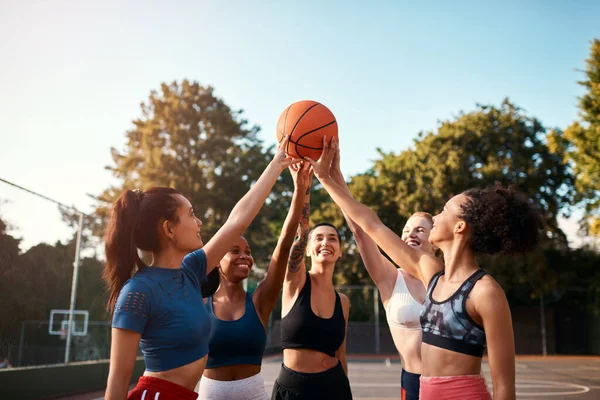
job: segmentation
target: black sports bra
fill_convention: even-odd
[[[479,269],[469,277],[451,297],[440,303],[431,298],[440,276],[444,274],[443,270],[435,275],[430,282],[420,319],[423,333],[422,342],[441,348],[477,357],[482,357],[486,347],[486,339],[484,329],[470,317],[466,309],[465,304],[468,296],[477,281],[487,274],[484,270]]]
[[[327,319],[319,317],[313,313],[310,302],[311,296],[311,280],[308,271],[306,277],[306,281],[290,311],[281,321],[281,340],[283,349],[290,348],[294,348],[298,349],[302,348],[315,350],[334,357],[336,352],[343,343],[345,336],[345,320],[339,295],[336,291],[336,296],[334,312],[331,318]]]

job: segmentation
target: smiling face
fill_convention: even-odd
[[[313,262],[322,263],[334,263],[341,257],[341,248],[339,238],[336,229],[330,226],[322,225],[323,226],[318,226],[311,231],[309,235],[308,246],[308,253]]]
[[[221,273],[225,279],[235,282],[239,282],[247,278],[254,263],[250,247],[245,238],[239,237],[234,243],[229,251],[222,259],[219,265]]]
[[[410,246],[432,254],[434,253],[434,249],[432,245],[429,241],[430,233],[433,225],[430,219],[425,216],[415,215],[408,219],[403,229],[401,239]]]
[[[459,217],[462,215],[461,205],[468,200],[467,196],[464,194],[460,194],[451,198],[445,205],[441,213],[433,217],[434,224],[429,237],[430,242],[438,247],[445,242],[450,242],[454,240],[456,234],[464,234],[465,230],[466,222]]]

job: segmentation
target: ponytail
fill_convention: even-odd
[[[138,255],[137,248],[135,241],[135,232],[137,223],[141,200],[144,194],[140,191],[136,191],[126,190],[118,199],[113,207],[105,236],[105,244],[106,262],[103,274],[103,278],[107,285],[110,294],[106,310],[112,313],[120,291],[123,285],[132,275],[135,266],[142,268],[144,264]]]
[[[172,188],[162,187],[155,187],[142,192],[140,189],[124,191],[113,206],[105,237],[105,243],[106,263],[104,268],[103,277],[110,294],[106,309],[112,314],[120,291],[125,282],[131,277],[136,266],[142,269],[145,265],[138,255],[138,248],[145,251],[152,252],[159,252],[160,242],[157,227],[162,220],[177,221],[177,209],[179,205],[176,195],[181,195],[178,191]]]

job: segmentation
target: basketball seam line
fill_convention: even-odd
[[[322,147],[316,148],[318,147],[313,147],[301,144],[298,143],[290,140],[290,141],[296,145],[296,146],[301,147],[308,149],[315,150],[321,150],[323,149]]]
[[[301,120],[310,110],[319,105],[320,105],[320,103],[316,103],[312,105],[306,110],[305,110],[303,114],[297,119],[295,124],[290,133],[290,137],[292,136],[294,131]],[[295,142],[296,150],[295,148],[296,154],[298,154],[297,148],[298,144],[296,143]]]
[[[333,121],[328,123],[322,126],[312,130],[305,133],[297,139],[296,143],[295,141],[296,146],[302,146],[307,148],[318,149],[322,149],[322,147],[320,148],[314,148],[309,146],[303,145],[299,143],[302,138],[307,135],[311,133],[313,133],[317,131],[333,124],[337,122],[336,120]]]
[[[319,148],[307,146],[293,142],[296,146],[296,147],[300,147],[305,149],[314,150],[323,150],[323,147]]]

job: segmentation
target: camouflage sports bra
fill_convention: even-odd
[[[484,329],[469,316],[465,306],[466,300],[477,281],[487,274],[480,268],[466,280],[453,295],[444,301],[438,302],[431,297],[440,276],[444,274],[442,270],[431,279],[420,318],[423,333],[422,342],[445,349],[477,357],[482,357],[486,347],[486,339]]]

